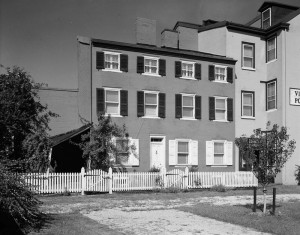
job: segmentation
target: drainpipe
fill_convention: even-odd
[[[282,124],[286,127],[287,127],[286,115],[287,107],[286,109],[287,103],[287,87],[286,68],[286,64],[287,66],[286,57],[286,30],[283,30],[282,33],[282,52],[283,50],[282,57],[282,78],[283,90],[282,88],[283,96],[283,102],[282,100],[283,106]],[[284,169],[282,173],[282,183],[284,183],[286,179],[287,175],[287,170],[286,165],[284,165]]]
[[[91,95],[90,93],[91,97],[91,109],[90,116],[91,114],[90,121],[92,124],[92,117],[93,113],[92,109],[93,111],[92,98],[92,92],[93,94],[92,87],[93,89],[92,84],[92,39],[90,39],[90,71],[91,87]]]

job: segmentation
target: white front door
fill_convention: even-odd
[[[165,138],[163,137],[155,137],[151,136],[150,139],[150,163],[152,168],[153,166],[158,168],[165,167]]]

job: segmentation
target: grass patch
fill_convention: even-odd
[[[258,207],[256,214],[252,212],[252,205],[240,206],[213,206],[205,204],[199,204],[195,206],[191,207],[185,207],[179,208],[180,210],[202,216],[215,219],[217,220],[252,228],[262,232],[266,232],[276,234],[280,234],[299,235],[300,227],[299,220],[300,222],[300,202],[295,203],[283,203],[277,206],[276,211],[274,216],[269,214],[265,215],[258,209],[262,209],[262,205]],[[271,204],[267,208],[271,210]]]
[[[79,234],[90,235],[109,235],[113,234],[118,235],[122,235],[123,233],[118,232],[109,228],[108,226],[100,224],[97,222],[82,215],[78,213],[74,213],[70,214],[52,214],[48,220],[45,226],[38,232],[32,232],[28,235],[75,235]]]

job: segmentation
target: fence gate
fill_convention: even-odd
[[[88,191],[97,192],[107,192],[109,191],[108,186],[108,173],[99,169],[97,169],[95,170],[87,171],[84,175],[84,180],[83,185],[84,191],[90,192]]]
[[[181,189],[185,188],[185,172],[179,169],[175,169],[166,173],[165,187],[172,187],[181,188]]]

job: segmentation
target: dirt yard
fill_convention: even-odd
[[[65,197],[64,202],[50,204],[46,202],[43,206],[43,211],[52,214],[67,214],[77,213],[96,222],[100,225],[106,226],[110,230],[106,234],[209,234],[254,234],[271,234],[258,231],[254,225],[250,228],[201,216],[190,212],[190,209],[195,208],[200,205],[204,205],[211,208],[225,206],[250,205],[253,201],[253,197],[249,195],[237,195],[233,196],[227,195],[221,196],[195,196],[195,194],[191,197],[187,194],[178,196],[171,194],[162,197],[161,195],[156,196],[152,194],[147,197],[145,194],[141,196],[137,195],[133,196],[128,195],[111,198],[103,196],[99,197],[95,196],[84,196],[86,197],[77,196]],[[291,202],[300,202],[300,194],[281,194],[277,196],[277,204]],[[258,195],[258,204],[263,202],[262,196]],[[271,203],[271,195],[269,195],[267,201]],[[252,214],[249,208],[247,213]],[[181,208],[189,208],[184,210]]]

